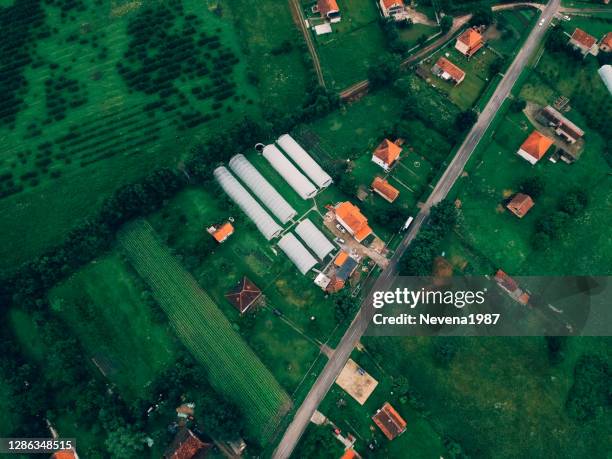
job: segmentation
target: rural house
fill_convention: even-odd
[[[375,423],[389,440],[392,440],[403,433],[406,429],[406,422],[392,406],[387,402],[385,402],[381,409],[377,410],[376,414],[372,418]]]
[[[371,185],[372,190],[378,194],[391,204],[398,197],[400,192],[387,181],[379,177],[375,177],[375,178]]]
[[[214,225],[208,228],[207,227],[207,232],[212,235],[215,240],[219,243],[222,243],[230,237],[234,232],[234,226],[229,222],[227,222],[222,225],[218,226]]]
[[[74,449],[70,449],[66,450],[61,450],[54,453],[51,457],[51,459],[79,459],[79,457]]]
[[[339,8],[336,0],[318,0],[314,12],[318,12],[322,18],[327,20],[332,23],[336,23],[341,21],[341,17]]]
[[[520,156],[532,164],[535,164],[544,156],[546,152],[553,143],[553,140],[545,136],[535,129],[523,143],[517,153]]]
[[[507,205],[506,207],[515,215],[520,218],[526,215],[533,206],[534,202],[530,196],[522,193],[517,193]]]
[[[455,48],[456,49],[468,58],[474,55],[478,50],[484,46],[483,36],[474,28],[469,28],[458,37],[456,41]]]
[[[597,49],[596,45],[597,41],[595,38],[579,28],[576,28],[570,38],[569,43],[575,48],[579,50],[584,55],[589,54],[587,53],[596,54]]]
[[[261,291],[251,280],[244,276],[230,291],[225,294],[225,298],[238,310],[240,314],[244,313],[260,299],[262,295]]]
[[[462,82],[465,77],[466,73],[454,64],[444,57],[440,57],[431,69],[432,73],[444,80],[449,81],[453,81],[457,85]]]
[[[331,293],[335,293],[343,288],[346,282],[352,275],[355,271],[358,265],[358,261],[351,257],[344,251],[340,251],[334,260],[335,272],[331,278],[326,290]]]
[[[561,137],[567,142],[571,144],[575,143],[580,138],[584,136],[584,131],[577,126],[558,111],[550,106],[546,106],[537,114],[537,120],[543,124],[553,127],[557,135]]]
[[[602,39],[599,46],[599,50],[605,52],[611,52],[612,50],[612,32],[608,32]]]
[[[511,298],[520,303],[524,305],[528,304],[530,297],[529,293],[526,292],[521,289],[516,281],[501,269],[498,270],[495,275],[495,281],[502,289],[508,293]]]
[[[207,453],[212,447],[212,445],[203,442],[198,438],[194,434],[189,428],[181,428],[177,433],[173,441],[164,454],[163,459],[202,459],[206,457]]]
[[[383,16],[386,18],[391,18],[397,21],[404,20],[408,18],[407,11],[403,0],[380,0],[379,2]]]
[[[393,142],[387,139],[384,139],[373,152],[372,159],[373,162],[381,167],[387,172],[399,157],[402,150],[400,146]]]
[[[367,218],[362,214],[358,207],[347,201],[338,203],[333,209],[337,220],[358,242],[362,241],[372,233],[372,229],[369,227]]]

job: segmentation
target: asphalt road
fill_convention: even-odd
[[[559,8],[560,0],[551,0],[544,9],[538,23],[531,32],[490,99],[426,202],[413,222],[390,261],[389,266],[383,271],[362,303],[359,311],[324,368],[296,413],[273,455],[273,459],[284,459],[290,456],[309,423],[310,419],[341,371],[355,346],[364,333],[371,319],[373,309],[371,305],[373,292],[386,289],[390,287],[397,273],[397,263],[408,246],[416,236],[427,217],[432,206],[444,199],[462,172],[468,160],[504,101],[509,95],[511,90],[528,61],[538,46],[552,18]],[[540,20],[544,20],[544,24],[540,26]]]

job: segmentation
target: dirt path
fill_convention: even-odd
[[[325,84],[322,70],[317,52],[313,42],[311,34],[306,25],[302,10],[300,5],[299,0],[289,0],[290,8],[294,21],[300,29],[304,37],[310,54],[312,58],[319,85],[325,87]]]

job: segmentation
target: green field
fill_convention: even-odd
[[[532,28],[539,12],[531,8],[525,8],[523,9],[516,9],[504,10],[494,13],[494,19],[497,24],[485,32],[485,38],[490,46],[500,53],[506,56],[513,56],[518,50],[520,44]],[[502,27],[498,26],[500,22],[504,23]]]
[[[16,62],[16,77],[23,76],[23,85],[3,89],[9,97],[0,108],[0,210],[3,214],[0,268],[11,269],[61,241],[75,224],[95,211],[104,199],[121,185],[135,181],[161,166],[178,166],[193,147],[224,127],[248,115],[260,115],[260,93],[274,103],[274,110],[284,113],[301,104],[311,70],[305,66],[301,46],[294,46],[290,53],[272,55],[271,50],[288,40],[294,43],[301,40],[286,4],[260,2],[257,8],[238,0],[230,0],[221,3],[186,0],[170,5],[163,2],[100,2],[85,0],[60,6],[45,1],[39,12],[40,24],[30,26],[23,41],[10,42],[11,30],[2,34],[3,46],[23,49],[26,59]],[[2,17],[12,17],[12,9],[0,9]],[[21,31],[25,26],[25,20],[12,22]],[[145,30],[153,22],[155,33]],[[175,67],[173,59],[183,59]],[[146,15],[152,11],[160,17]]]
[[[417,46],[419,39],[423,36],[429,37],[435,34],[440,32],[439,27],[432,26],[424,24],[416,23],[405,29],[398,29],[399,36],[406,45],[410,48]]]
[[[184,344],[206,368],[213,386],[224,393],[242,408],[249,428],[253,435],[259,435],[263,444],[270,438],[284,414],[290,407],[290,399],[271,374],[236,332],[212,299],[183,268],[158,239],[152,227],[145,221],[137,221],[132,223],[120,233],[120,243],[134,267],[151,288],[154,296],[168,316],[170,323]]]
[[[103,374],[120,387],[127,398],[135,398],[166,367],[173,362],[175,351],[174,335],[166,329],[165,320],[155,322],[152,316],[151,308],[144,300],[146,293],[126,264],[116,253],[93,262],[78,272],[65,282],[53,289],[49,296],[53,311],[58,314],[74,336],[78,339],[90,358]]]

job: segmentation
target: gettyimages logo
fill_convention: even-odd
[[[398,277],[388,290],[372,292],[362,319],[369,321],[366,334],[377,336],[422,336],[445,335],[490,336],[612,336],[612,284],[609,277],[568,276],[564,277],[511,277],[499,270],[494,276],[450,277],[446,278],[418,277]]]

